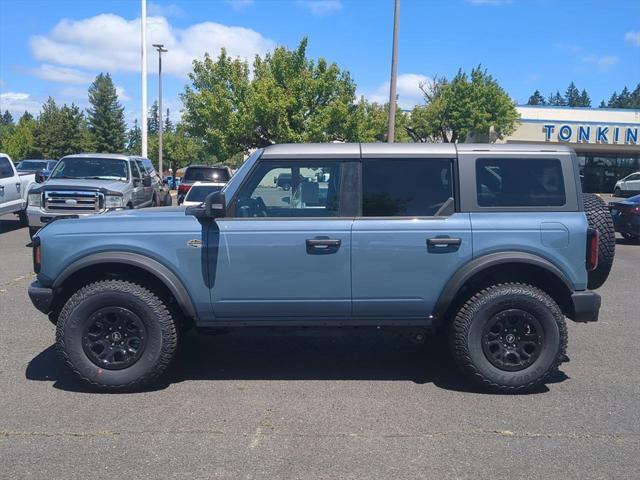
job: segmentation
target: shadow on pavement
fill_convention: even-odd
[[[616,237],[616,245],[633,245],[640,246],[640,239],[625,239],[621,237]]]
[[[158,384],[151,386],[148,390],[161,390],[173,383],[192,380],[325,380],[410,381],[420,384],[432,383],[443,389],[481,394],[486,393],[476,388],[458,373],[450,357],[444,336],[431,335],[422,341],[417,341],[415,336],[389,329],[356,328],[291,330],[287,329],[256,329],[239,329],[224,335],[205,335],[190,333],[185,336],[179,353],[172,367]],[[26,379],[38,381],[52,381],[55,388],[77,392],[91,392],[90,388],[84,386],[59,359],[53,344],[34,358],[26,368]],[[559,370],[548,383],[562,382],[568,377]],[[550,391],[545,385],[528,394]]]
[[[10,214],[4,217],[0,217],[0,233],[6,233],[18,230],[25,227],[21,223],[17,218],[17,216],[14,220]]]

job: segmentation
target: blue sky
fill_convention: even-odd
[[[537,88],[545,95],[557,90],[564,91],[571,80],[590,93],[594,106],[624,86],[635,87],[640,81],[640,0],[401,0],[399,55],[399,103],[406,108],[420,102],[418,83],[437,76],[453,76],[460,67],[468,70],[481,63],[520,104]],[[192,58],[200,58],[206,49],[215,56],[223,45],[231,54],[250,59],[282,44],[293,49],[304,35],[309,38],[309,56],[316,58],[322,56],[350,71],[358,86],[358,93],[377,101],[385,101],[388,87],[393,0],[160,0],[149,3],[149,43],[163,42],[170,48],[165,58],[165,104],[171,108],[174,120],[179,117],[179,93],[183,90]],[[86,108],[88,83],[101,71],[111,72],[130,121],[139,116],[140,94],[139,67],[139,0],[1,0],[0,5],[0,110],[36,112],[49,94],[60,102],[73,102]],[[149,105],[157,96],[157,56],[149,54]]]

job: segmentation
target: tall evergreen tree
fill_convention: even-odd
[[[4,115],[3,113],[0,117],[0,125],[7,126],[13,125],[14,123],[13,117],[9,111],[5,109]]]
[[[89,129],[95,149],[99,152],[122,152],[125,146],[126,132],[126,125],[124,119],[124,108],[120,105],[115,87],[109,74],[100,73],[89,88],[89,100],[91,107],[87,110],[88,116]]]
[[[579,105],[577,106],[584,107],[591,107],[591,100],[586,89],[583,89],[581,93],[580,92]]]
[[[539,90],[535,90],[535,91],[529,98],[527,105],[546,105],[546,101],[544,97],[540,92]]]
[[[640,83],[639,83],[631,94],[630,104],[630,108],[640,109]]]
[[[607,105],[603,99],[600,104],[598,108],[606,108],[607,106]]]
[[[127,136],[127,145],[126,149],[129,154],[136,155],[141,155],[141,145],[142,141],[141,128],[139,127],[137,119],[135,119],[133,127],[128,131]]]
[[[154,101],[152,105],[148,116],[147,123],[147,129],[149,134],[153,135],[158,133],[159,127],[159,111],[158,102]]]
[[[567,89],[565,93],[564,100],[564,104],[570,107],[575,107],[580,106],[580,93],[576,86],[575,86],[574,82],[571,82]]]
[[[558,91],[554,94],[552,94],[548,97],[547,104],[553,106],[565,106],[566,104],[565,98]]]
[[[173,132],[174,128],[173,122],[171,121],[170,116],[170,111],[168,107],[166,111],[166,116],[164,120],[163,129],[164,132]]]

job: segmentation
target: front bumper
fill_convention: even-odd
[[[601,297],[597,293],[590,291],[582,291],[578,292],[574,292],[571,296],[573,307],[573,317],[570,317],[573,321],[582,323],[598,321],[599,311],[601,304]]]
[[[39,281],[33,281],[28,288],[28,294],[32,302],[36,309],[43,313],[48,314],[51,310],[51,306],[53,302],[53,291],[51,288],[43,287],[40,285]]]

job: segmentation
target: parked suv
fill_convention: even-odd
[[[567,332],[565,317],[577,322],[597,321],[601,297],[591,290],[605,282],[613,259],[613,227],[605,202],[581,192],[576,154],[566,147],[497,145],[411,144],[323,144],[319,145],[276,145],[254,152],[221,191],[210,194],[202,205],[180,209],[128,212],[57,221],[43,228],[34,239],[34,266],[38,279],[28,288],[33,304],[57,325],[57,348],[78,377],[103,390],[136,389],[160,376],[175,355],[181,330],[263,326],[360,326],[425,328],[448,332],[453,359],[469,377],[489,389],[504,392],[523,391],[546,381],[566,358]],[[287,172],[292,180],[289,191],[276,188],[272,180]]]
[[[142,167],[143,158],[116,154],[95,153],[71,155],[62,158],[56,165],[48,179],[36,188],[29,190],[27,213],[30,232],[31,236],[44,225],[59,216],[83,216],[106,212],[110,210],[127,208],[132,209],[159,205],[160,196],[157,183],[154,183],[152,176]]]
[[[232,173],[229,167],[223,166],[192,165],[186,168],[182,178],[178,187],[178,205],[182,204],[187,193],[195,182],[204,182],[227,183],[231,177]]]

